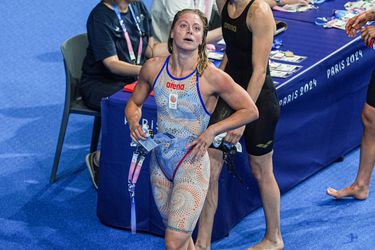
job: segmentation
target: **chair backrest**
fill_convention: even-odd
[[[64,61],[65,70],[66,78],[66,102],[70,102],[79,98],[80,96],[79,89],[80,85],[80,81],[82,73],[82,67],[83,61],[86,55],[86,50],[88,46],[88,41],[86,32],[85,34],[80,34],[66,40],[61,46],[61,51],[63,55]]]

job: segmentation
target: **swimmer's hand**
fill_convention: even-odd
[[[194,158],[192,159],[198,159],[202,157],[206,154],[207,150],[212,143],[214,139],[215,135],[214,131],[209,127],[195,140],[187,145],[185,148],[187,149],[191,149],[190,155]]]
[[[230,130],[225,137],[224,140],[225,141],[229,143],[234,145],[239,142],[244,132],[245,128],[245,126],[242,126],[236,129]]]
[[[133,141],[137,143],[140,139],[142,140],[146,140],[146,138],[147,138],[145,133],[142,129],[142,126],[138,123],[133,126],[130,125],[130,135]]]

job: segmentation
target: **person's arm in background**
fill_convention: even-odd
[[[104,64],[112,73],[120,75],[133,76],[138,76],[140,72],[142,66],[140,65],[136,65],[132,64],[119,60],[118,56],[114,55],[106,58],[103,61]],[[156,43],[152,37],[150,37],[149,40],[147,48],[145,52],[145,54],[146,58],[150,58],[160,56],[165,56],[169,55],[168,49],[167,47],[167,43]]]
[[[225,0],[216,0],[216,5],[218,10],[217,10],[219,14],[220,18],[221,16],[222,10],[224,6],[225,2]],[[219,68],[222,70],[224,70],[226,66],[227,62],[227,57],[225,52],[224,51],[224,55]],[[222,29],[220,28],[221,29],[221,33],[222,33]]]
[[[214,29],[209,31],[207,35],[207,43],[210,44],[214,44],[222,39],[222,31],[221,27]]]
[[[224,71],[225,68],[228,60],[227,57],[226,53],[224,51],[224,55],[220,64],[220,67],[219,68]]]
[[[310,0],[265,0],[270,6],[271,8],[275,6],[283,6],[287,4],[292,4],[307,5],[312,1]]]
[[[266,3],[262,1],[257,1],[259,2],[254,2],[253,7],[248,13],[247,20],[247,24],[248,28],[252,31],[253,36],[252,41],[252,60],[253,72],[249,82],[247,90],[254,102],[258,101],[257,100],[265,80],[270,51],[271,51],[275,29],[275,23],[272,12],[270,8]]]
[[[211,12],[211,16],[209,17],[207,16],[209,23],[209,30],[207,36],[207,44],[215,44],[223,38],[222,34],[221,21],[221,17],[220,19],[221,14],[218,9],[216,2],[214,1],[212,4]]]
[[[369,21],[374,21],[375,19],[375,8],[372,8],[355,16],[349,19],[346,24],[345,30],[347,34],[351,37],[354,37],[358,31],[360,31],[363,26]]]
[[[120,60],[119,59],[117,55],[116,55],[105,58],[102,63],[114,74],[125,76],[138,76],[142,66],[140,65],[131,64]]]
[[[151,38],[150,36],[148,46],[146,50],[145,54],[147,58],[151,58],[159,56],[165,56],[169,55],[168,47],[167,43],[157,43],[152,36]]]

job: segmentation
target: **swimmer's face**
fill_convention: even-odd
[[[174,42],[177,47],[187,50],[193,50],[197,49],[200,44],[203,49],[206,44],[206,38],[208,30],[207,25],[207,19],[201,11],[197,10],[189,9],[185,9],[177,13],[173,21],[168,42],[168,48],[171,54]]]
[[[175,25],[171,33],[171,37],[176,43],[176,44],[185,49],[197,49],[198,45],[202,44],[203,36],[203,24],[200,18],[197,14],[186,12],[180,16]]]

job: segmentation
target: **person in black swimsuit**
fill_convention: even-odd
[[[283,249],[283,243],[280,230],[280,191],[274,176],[272,161],[274,134],[280,111],[274,85],[271,78],[268,63],[269,54],[271,50],[275,28],[275,22],[270,7],[266,2],[258,0],[216,0],[221,14],[223,36],[226,43],[226,50],[220,67],[226,72],[249,93],[259,110],[259,119],[243,127],[228,132],[224,140],[230,143],[237,143],[243,134],[245,139],[248,156],[252,172],[258,183],[266,219],[266,231],[264,239],[251,249]],[[211,170],[209,191],[202,212],[199,223],[198,237],[195,245],[197,249],[210,249],[210,244],[214,215],[217,207],[218,191],[218,179],[223,163],[223,152],[217,149],[211,148],[209,152],[211,163]],[[224,101],[220,99],[209,123],[215,123],[230,115],[232,111]]]
[[[359,200],[365,200],[368,196],[371,176],[375,163],[375,70],[374,68],[369,84],[366,102],[362,111],[363,133],[361,143],[359,169],[355,181],[349,186],[340,190],[329,188],[326,190],[327,194],[338,199],[345,197],[352,197]],[[361,36],[367,46],[374,48],[375,32],[375,25],[363,26],[369,21],[375,21],[375,7],[350,19],[349,19],[346,25],[346,31],[349,36],[355,36],[358,31],[361,31]]]

